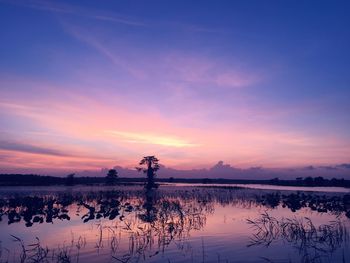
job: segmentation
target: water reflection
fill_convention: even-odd
[[[317,212],[324,213],[331,212],[335,214],[340,214],[344,212],[347,217],[350,218],[350,195],[346,195],[340,196],[335,195],[331,196],[300,193],[282,194],[278,193],[271,193],[264,195],[256,197],[256,201],[261,204],[269,207],[274,208],[280,205],[289,208],[293,213],[303,208],[308,208],[312,210]]]
[[[247,250],[261,246],[270,247],[288,243],[300,252],[300,259],[304,262],[320,262],[331,254],[338,253],[337,248],[344,247],[348,237],[346,217],[350,218],[350,196],[339,194],[312,194],[248,190],[230,187],[224,188],[192,187],[194,188],[136,189],[103,191],[61,192],[31,196],[29,195],[5,195],[0,198],[0,219],[11,225],[15,224],[24,226],[28,229],[35,227],[38,234],[46,235],[39,230],[46,225],[51,225],[51,230],[66,225],[70,227],[77,226],[75,235],[70,245],[62,244],[52,249],[52,244],[42,245],[41,240],[34,235],[31,243],[25,242],[18,234],[11,237],[16,242],[15,252],[8,250],[7,255],[14,255],[18,262],[69,262],[83,260],[83,262],[99,262],[83,256],[91,253],[91,237],[82,235],[79,226],[91,224],[95,235],[93,249],[116,262],[152,261],[161,263],[164,256],[173,253],[175,249],[181,250],[185,256],[193,255],[185,261],[194,262],[195,249],[205,250],[204,245],[195,248],[190,244],[197,232],[210,233],[208,229],[217,227],[216,221],[220,220],[220,215],[216,211],[216,207],[231,213],[239,208],[244,211],[242,223],[238,222],[237,226],[243,229],[245,224],[250,226],[250,232],[246,232],[246,238],[243,245],[248,244]],[[294,216],[296,212],[305,210],[316,215],[326,215],[331,220],[327,223],[321,224],[308,217],[298,215]],[[0,249],[0,262],[11,262],[5,255],[5,249]],[[228,240],[234,240],[237,230],[233,228],[226,231],[233,234]],[[207,217],[216,218],[214,222],[207,226]],[[202,261],[212,262],[206,259],[204,251]],[[219,237],[208,246],[220,241]],[[224,248],[216,254],[226,253]],[[108,246],[109,253],[102,252]],[[277,216],[269,215],[276,210]],[[285,214],[289,217],[282,217],[278,214]],[[262,209],[270,212],[260,213]],[[2,224],[0,230],[6,227]]]
[[[338,215],[343,213],[350,219],[350,195],[322,195],[299,193],[281,194],[280,192],[276,192],[261,194],[256,194],[252,191],[247,195],[239,195],[237,189],[225,189],[225,191],[218,189],[206,189],[202,190],[194,189],[190,190],[170,193],[160,193],[154,189],[142,191],[137,191],[130,194],[123,191],[117,191],[93,192],[82,194],[77,193],[40,196],[17,196],[0,199],[0,220],[7,216],[8,224],[16,223],[23,220],[26,226],[30,227],[35,223],[52,223],[54,219],[65,220],[70,220],[68,205],[77,204],[80,212],[83,206],[88,212],[81,217],[84,223],[94,219],[107,218],[112,221],[119,216],[120,221],[124,218],[124,213],[129,213],[135,210],[140,213],[139,217],[145,222],[151,223],[156,220],[159,207],[163,210],[169,206],[169,210],[177,211],[179,216],[183,216],[179,211],[186,207],[181,207],[179,201],[186,202],[182,205],[188,206],[192,200],[192,207],[195,203],[199,211],[201,207],[208,206],[214,202],[218,202],[222,205],[239,203],[244,206],[264,206],[270,208],[275,208],[279,206],[290,209],[290,211],[295,212],[303,208],[307,208],[320,213],[325,213],[329,212]],[[144,200],[142,206],[135,204],[135,200]],[[169,197],[175,198],[176,201],[169,202]]]
[[[31,227],[35,223],[43,223],[44,221],[48,223],[52,223],[53,219],[70,220],[68,213],[67,206],[73,202],[64,198],[64,197],[59,200],[50,197],[46,198],[34,196],[34,197],[27,196],[25,197],[15,197],[13,198],[0,200],[0,220],[2,220],[2,217],[7,215],[8,220],[8,224],[16,223],[22,220],[24,221],[27,227]]]

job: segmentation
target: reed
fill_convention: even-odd
[[[297,248],[302,258],[302,262],[317,262],[320,258],[325,257],[333,253],[344,244],[348,243],[349,235],[346,226],[339,218],[335,221],[331,221],[327,224],[316,226],[309,217],[297,218],[284,218],[278,219],[269,215],[267,212],[263,212],[258,219],[247,219],[247,223],[253,228],[254,232],[247,247],[249,247],[258,245],[269,246],[273,243],[281,240],[290,244]]]

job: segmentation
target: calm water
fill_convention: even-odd
[[[0,188],[0,262],[350,262],[349,238],[350,220],[350,195],[343,191],[322,192],[322,189],[314,189],[314,192],[298,192],[297,188],[285,190],[281,189],[244,189],[236,187],[163,185],[159,189],[147,192],[140,186],[96,187],[37,187],[33,188],[21,187]]]

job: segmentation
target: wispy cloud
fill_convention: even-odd
[[[0,101],[0,108],[5,108],[10,110],[19,111],[24,111],[33,110],[34,108],[29,106],[16,103],[8,102],[4,101]]]
[[[12,141],[0,141],[0,150],[16,151],[21,152],[36,154],[50,155],[57,156],[63,156],[67,157],[71,155],[61,152],[55,149],[47,148],[18,142]]]
[[[140,69],[136,66],[131,64],[128,60],[119,55],[113,50],[105,45],[101,43],[101,41],[92,34],[88,34],[81,28],[65,23],[63,23],[64,29],[72,36],[78,40],[88,45],[93,48],[99,53],[113,64],[118,67],[124,70],[131,75],[139,79],[144,79],[148,75],[144,69]]]
[[[344,163],[337,166],[338,167],[348,169],[350,169],[350,163]]]
[[[103,21],[107,21],[111,22],[125,25],[129,26],[144,27],[148,25],[143,22],[127,17],[117,14],[111,13],[107,13],[103,11],[91,10],[77,6],[66,4],[61,3],[54,1],[44,1],[40,0],[28,1],[20,1],[16,0],[12,1],[1,0],[0,2],[2,2],[19,6],[38,10],[51,12],[63,14],[69,14],[82,17]]]
[[[245,70],[238,68],[239,64],[235,67],[225,64],[224,62],[217,59],[202,55],[188,54],[174,51],[169,54],[165,54],[162,63],[159,63],[166,69],[168,69],[167,76],[174,80],[178,80],[198,84],[208,84],[217,87],[230,87],[234,88],[247,87],[265,80],[263,74],[253,70]]]
[[[116,136],[127,142],[134,143],[154,144],[157,145],[175,147],[195,147],[200,145],[198,144],[191,143],[182,139],[180,139],[172,137],[157,135],[148,134],[142,133],[138,133],[119,131],[113,131],[109,130],[105,132]]]
[[[190,128],[188,123],[184,122],[182,114],[177,113],[169,117],[158,112],[142,107],[136,110],[137,103],[127,100],[123,102],[117,93],[111,94],[111,100],[99,99],[84,92],[61,88],[50,90],[50,84],[37,82],[30,84],[37,89],[30,87],[31,93],[20,96],[21,90],[16,91],[14,84],[11,97],[2,92],[4,98],[0,106],[4,119],[14,119],[26,122],[26,134],[13,132],[11,136],[17,141],[43,148],[55,149],[58,153],[69,153],[74,157],[66,157],[65,161],[56,161],[62,165],[79,156],[92,158],[105,157],[108,164],[117,163],[123,165],[132,164],[132,160],[137,160],[140,154],[147,153],[157,154],[167,166],[188,162],[187,166],[191,168],[190,161],[196,168],[200,164],[204,165],[214,160],[221,159],[243,167],[260,165],[277,167],[282,166],[306,165],[310,163],[317,165],[327,165],[333,163],[348,162],[346,158],[350,153],[348,144],[344,139],[298,131],[281,129],[268,122],[250,122],[242,118],[237,120],[213,122],[216,120],[203,115],[191,116],[188,121],[195,122],[199,120],[208,126],[194,126]],[[45,91],[45,86],[51,95],[44,98],[36,96],[38,90]],[[183,160],[174,156],[181,149],[187,149]],[[28,157],[21,155],[22,162],[34,160],[32,156]],[[196,111],[197,104],[187,110],[192,114]],[[177,105],[182,107],[188,107],[180,101]],[[35,161],[41,163],[39,153]],[[8,131],[0,126],[0,131]],[[49,155],[53,157],[62,158],[64,157]],[[114,157],[119,161],[113,162]],[[12,153],[25,153],[17,151]],[[17,162],[14,158],[12,164]]]

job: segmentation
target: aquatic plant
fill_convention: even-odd
[[[247,223],[253,228],[254,232],[247,247],[249,247],[258,245],[269,246],[274,242],[281,240],[290,244],[297,248],[302,257],[302,262],[310,262],[322,256],[326,256],[332,253],[340,247],[344,242],[348,242],[349,234],[345,225],[340,219],[318,226],[314,225],[311,219],[307,217],[299,218],[276,218],[265,212],[255,219],[247,219]]]

